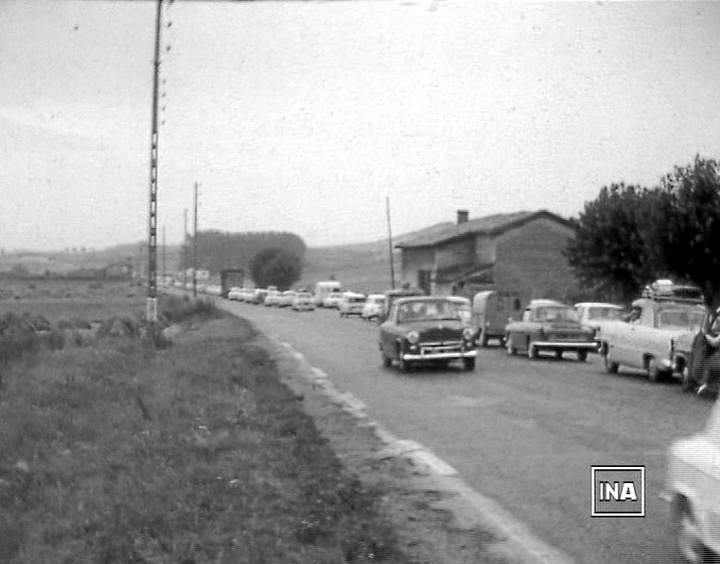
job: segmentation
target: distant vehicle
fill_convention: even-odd
[[[268,293],[267,289],[256,288],[253,291],[252,297],[250,298],[249,302],[255,304],[263,304]]]
[[[671,519],[678,555],[687,562],[695,563],[704,562],[715,562],[720,550],[720,536],[717,531],[720,524],[720,423],[720,404],[716,401],[712,409],[704,430],[690,437],[681,439],[674,442],[668,452],[668,462],[666,492],[671,504]]]
[[[599,302],[581,302],[574,305],[580,321],[583,326],[593,329],[596,335],[596,342],[600,350],[600,334],[602,329],[605,325],[623,321],[623,315],[624,311],[622,307],[615,304]]]
[[[385,298],[385,294],[369,294],[367,297],[361,313],[361,318],[368,320],[376,319],[382,315],[384,306]]]
[[[287,290],[282,293],[278,306],[282,308],[287,307],[291,307],[297,292],[291,290]]]
[[[342,300],[343,294],[341,291],[330,291],[323,300],[322,304],[324,308],[337,309],[341,300]]]
[[[228,298],[232,288],[240,288],[244,286],[245,278],[244,270],[240,269],[225,269],[220,271],[220,279],[221,293],[222,297]]]
[[[400,372],[407,372],[415,363],[428,362],[446,364],[454,360],[461,360],[466,370],[474,370],[477,352],[475,346],[475,330],[464,325],[457,303],[446,297],[406,297],[394,300],[385,320],[380,327],[379,344],[383,365],[388,368],[395,360]]]
[[[338,305],[339,313],[340,317],[348,317],[352,315],[360,316],[365,303],[366,297],[364,294],[353,292],[344,292],[341,300]]]
[[[215,284],[208,284],[203,286],[202,290],[205,294],[213,296],[218,296],[218,297],[222,295],[222,290],[221,285]]]
[[[278,306],[280,303],[282,293],[277,290],[268,290],[266,297],[265,295],[264,306]]]
[[[314,303],[316,306],[323,307],[324,299],[332,292],[342,292],[342,284],[338,281],[332,281],[321,281],[316,283],[314,295]]]
[[[601,352],[607,373],[616,373],[621,366],[645,370],[648,379],[653,382],[673,374],[675,369],[674,354],[675,342],[691,338],[701,330],[705,309],[703,305],[695,300],[682,298],[678,300],[672,297],[640,298],[632,303],[630,316],[626,322],[603,326],[600,332]]]
[[[312,293],[306,292],[298,292],[294,298],[292,308],[295,311],[304,311],[302,310],[310,311],[315,309],[315,305]]]
[[[233,287],[228,292],[226,297],[230,300],[237,301],[241,300],[245,292],[245,288]]]
[[[480,331],[478,339],[480,346],[487,347],[489,340],[498,340],[500,345],[504,345],[505,328],[509,321],[520,319],[523,311],[521,299],[517,294],[492,290],[477,292],[473,298],[472,309],[473,323]]]
[[[537,299],[531,301],[524,311],[521,320],[508,322],[505,329],[505,346],[509,355],[515,355],[518,350],[524,350],[531,359],[538,358],[540,352],[553,351],[556,357],[560,359],[565,351],[570,351],[576,353],[578,360],[584,362],[589,351],[596,349],[594,330],[583,328],[580,323],[574,308],[554,300]]]

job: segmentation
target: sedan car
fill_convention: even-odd
[[[228,295],[228,299],[231,300],[240,301],[242,298],[245,289],[243,288],[237,287],[233,287],[229,290]]]
[[[720,405],[716,402],[711,412],[705,429],[693,436],[678,440],[672,445],[668,453],[667,490],[665,497],[671,504],[671,518],[679,556],[688,562],[716,562],[720,551],[720,471]]]
[[[361,319],[370,320],[376,319],[383,315],[385,296],[384,294],[370,294],[366,299],[361,312]]]
[[[291,290],[287,290],[282,293],[278,306],[282,308],[287,307],[291,307],[297,292]]]
[[[339,291],[332,291],[323,299],[322,303],[323,307],[327,308],[336,309],[339,307],[339,304],[343,297],[343,293]]]
[[[298,292],[294,298],[292,308],[295,311],[306,311],[315,310],[315,305],[314,298],[312,294],[308,292]]]
[[[525,351],[530,359],[537,358],[540,352],[549,351],[554,352],[557,358],[561,358],[565,351],[576,352],[579,361],[586,361],[588,352],[597,349],[594,331],[582,326],[573,307],[561,303],[553,300],[532,300],[523,313],[522,320],[509,322],[505,329],[505,346],[509,355],[515,355],[520,350]]]
[[[395,361],[400,372],[407,372],[415,363],[431,362],[445,365],[451,361],[461,360],[466,370],[474,370],[477,352],[475,344],[475,331],[464,324],[458,305],[450,299],[443,297],[405,297],[394,301],[384,321],[380,326],[379,343],[383,365],[388,368]]]
[[[338,304],[339,313],[341,317],[348,317],[352,315],[360,316],[367,297],[363,294],[354,292],[344,292],[342,300]]]
[[[278,306],[280,302],[281,298],[281,293],[277,290],[269,290],[265,298],[264,303],[265,306]]]

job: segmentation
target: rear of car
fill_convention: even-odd
[[[363,319],[370,320],[376,319],[383,315],[383,311],[385,299],[385,294],[370,294],[366,299],[360,314]]]
[[[338,306],[339,312],[341,317],[348,317],[354,315],[360,316],[366,300],[365,295],[359,293],[347,292],[344,295]]]
[[[295,296],[293,300],[292,309],[296,311],[310,311],[315,309],[315,303],[313,297],[313,295],[307,292],[298,292]]]

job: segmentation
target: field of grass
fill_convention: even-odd
[[[193,320],[172,347],[161,350],[145,347],[134,337],[102,338],[91,346],[43,350],[4,367],[0,403],[0,562],[21,564],[40,563],[269,563],[408,562],[398,549],[394,533],[377,508],[383,491],[370,491],[346,473],[293,394],[281,384],[275,363],[265,350],[254,344],[253,328],[238,318],[205,316],[205,321]]]

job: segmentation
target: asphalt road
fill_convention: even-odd
[[[599,356],[591,355],[587,363],[579,363],[570,353],[560,360],[549,357],[534,361],[521,357],[508,357],[502,348],[480,349],[476,371],[421,369],[405,375],[382,367],[377,344],[378,326],[356,319],[341,319],[336,311],[301,312],[230,302],[231,310],[253,321],[265,333],[286,342],[304,354],[310,363],[326,372],[338,388],[352,393],[368,405],[368,414],[395,435],[420,442],[457,469],[470,486],[497,501],[542,539],[564,550],[579,562],[606,563],[673,562],[672,540],[668,534],[669,504],[659,498],[664,486],[666,451],[673,439],[695,433],[703,427],[712,402],[682,393],[677,383],[650,384],[640,373],[605,374]],[[645,465],[647,482],[647,512],[644,518],[591,518],[590,465]]]

